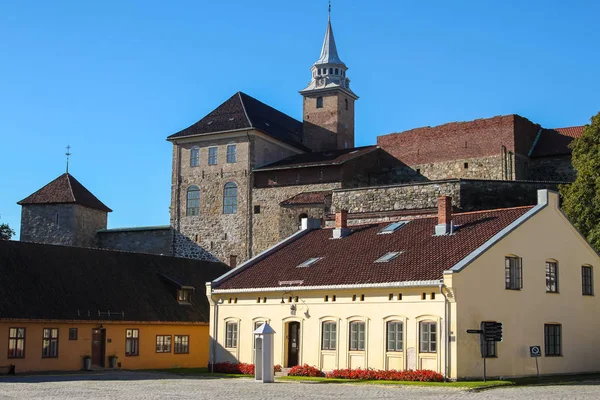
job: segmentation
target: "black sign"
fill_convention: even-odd
[[[502,323],[494,321],[485,321],[481,323],[481,328],[484,341],[493,341],[502,342]]]
[[[530,346],[530,357],[541,357],[541,346]]]

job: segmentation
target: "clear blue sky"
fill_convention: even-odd
[[[239,89],[299,119],[301,115],[301,96],[297,93],[310,79],[310,66],[318,57],[327,21],[327,0],[133,1],[1,1],[0,7],[0,146],[2,157],[0,203],[1,222],[7,222],[18,231],[21,216],[17,202],[65,172],[64,146],[72,145],[71,173],[114,211],[109,217],[109,227],[169,224],[171,148],[165,137],[192,124]],[[375,143],[377,135],[441,123],[517,113],[549,128],[585,124],[600,108],[600,61],[598,20],[600,1],[532,1],[441,1],[368,1],[332,0],[332,21],[340,56],[348,66],[353,89],[360,97],[356,107],[357,146]]]

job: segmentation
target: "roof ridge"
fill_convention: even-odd
[[[238,97],[241,103],[242,107],[250,128],[254,128],[254,126],[252,122],[249,117],[248,113],[246,109],[246,106],[243,99],[241,95],[244,94],[245,96],[249,96],[248,95],[240,91],[238,91]]]
[[[74,193],[71,182],[71,179],[69,178],[73,177],[67,172],[66,171],[66,176],[69,187],[70,192],[74,202],[77,202],[77,200]]]

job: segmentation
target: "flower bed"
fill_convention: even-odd
[[[360,380],[375,380],[398,381],[409,381],[432,382],[443,382],[443,376],[439,373],[429,370],[407,370],[403,371],[389,370],[359,369],[337,369],[326,374],[327,378],[349,379]]]
[[[220,363],[215,363],[213,366],[213,372],[218,373],[234,374],[253,375],[255,374],[255,365],[247,363],[238,363],[222,362]],[[274,365],[274,372],[280,372],[282,367],[279,365]]]
[[[319,377],[324,376],[324,373],[314,366],[310,366],[306,364],[302,365],[302,366],[298,365],[291,368],[288,374],[290,376],[296,376],[315,377]]]

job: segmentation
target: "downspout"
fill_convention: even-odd
[[[252,203],[253,199],[252,193],[253,189],[253,176],[252,159],[250,159],[254,157],[254,151],[250,149],[252,145],[249,131],[246,131],[247,135],[248,143],[248,172],[247,183],[247,206],[248,218],[246,219],[247,227],[247,234],[248,238],[247,243],[248,247],[247,252],[247,259],[251,259],[253,254],[253,207]]]
[[[216,355],[216,347],[218,332],[218,304],[211,292],[211,299],[214,305],[213,318],[213,338],[212,342],[210,359],[211,373],[214,373],[214,367]],[[212,286],[211,291],[212,293]]]
[[[448,300],[446,295],[443,290],[445,285],[440,282],[439,287],[440,292],[444,298],[444,333],[445,337],[444,344],[444,380],[448,382],[448,363],[449,355],[448,353],[450,345],[449,334],[448,311]]]

